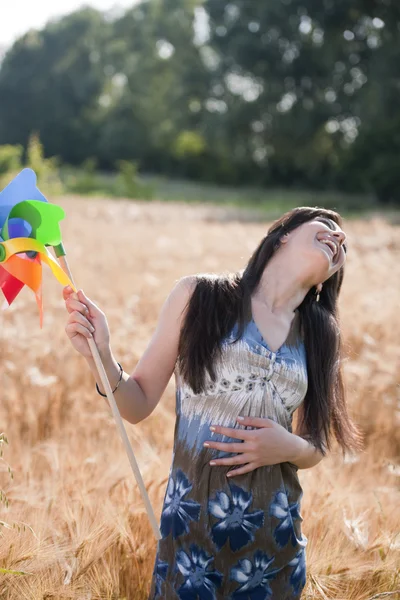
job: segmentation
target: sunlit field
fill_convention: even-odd
[[[0,429],[7,437],[0,463],[0,487],[8,498],[0,504],[0,568],[18,571],[22,574],[0,574],[0,596],[1,600],[100,599],[147,600],[157,544],[133,474],[107,401],[96,394],[93,380],[83,358],[74,352],[64,332],[66,317],[61,288],[45,268],[44,300],[45,308],[44,327],[41,331],[34,296],[24,289],[10,310],[0,313],[1,332],[0,363],[1,386]],[[338,447],[315,468],[298,470],[304,493],[302,504],[303,531],[307,538],[307,584],[302,599],[371,600],[377,598],[400,598],[400,391],[399,380],[400,352],[399,284],[400,278],[400,227],[377,217],[364,221],[345,221],[349,248],[345,279],[340,300],[340,312],[346,355],[344,370],[350,412],[365,434],[365,452],[343,459]],[[162,304],[177,279],[185,274],[242,269],[270,223],[241,220],[219,208],[168,204],[65,198],[59,202],[68,211],[63,230],[70,267],[77,283],[106,313],[110,324],[114,354],[128,372],[132,372],[152,336]],[[158,406],[148,419],[135,426],[124,421],[156,515],[159,520],[171,461],[175,419],[175,392],[173,376]]]

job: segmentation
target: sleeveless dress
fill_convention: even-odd
[[[148,600],[298,600],[306,583],[306,547],[308,540],[301,530],[300,504],[303,493],[297,474],[298,466],[288,462],[259,467],[248,473],[228,478],[226,473],[244,465],[209,465],[210,460],[238,454],[203,447],[206,440],[241,443],[241,440],[210,431],[211,424],[244,429],[235,418],[240,415],[273,419],[292,433],[292,415],[303,401],[307,390],[307,370],[304,342],[300,334],[298,309],[296,310],[288,337],[283,345],[275,352],[270,350],[253,318],[248,323],[241,339],[232,344],[237,334],[237,324],[222,343],[222,357],[216,364],[217,379],[214,384],[207,374],[207,392],[197,395],[181,380],[177,363],[175,370],[176,392],[176,420],[172,461],[161,514],[160,529],[162,536],[158,543]]]

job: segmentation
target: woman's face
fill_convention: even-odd
[[[346,242],[346,235],[342,229],[332,220],[326,217],[316,217],[315,219],[302,224],[285,236],[282,241],[290,240],[290,244],[293,255],[298,260],[303,259],[309,268],[311,262],[311,268],[318,282],[323,282],[340,269],[346,260],[347,245]]]

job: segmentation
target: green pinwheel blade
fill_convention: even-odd
[[[9,235],[8,224],[11,219],[19,218],[24,220],[30,224],[32,231],[30,236],[41,242],[44,245],[56,246],[62,243],[61,232],[59,223],[65,216],[64,210],[60,207],[54,204],[33,200],[26,200],[15,205],[11,210],[5,223],[1,233],[4,240],[9,240]]]

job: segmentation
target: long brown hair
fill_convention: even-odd
[[[341,227],[342,219],[338,213],[332,210],[315,207],[297,207],[281,216],[270,228],[253,253],[244,270],[233,273],[213,274],[205,273],[196,276],[197,284],[190,298],[180,336],[178,352],[178,366],[183,379],[197,395],[205,391],[206,370],[214,383],[216,378],[213,362],[221,356],[221,342],[237,322],[239,331],[235,342],[242,336],[251,315],[251,297],[258,284],[268,262],[280,245],[280,238],[305,222],[323,218],[331,219]],[[307,359],[308,389],[301,409],[299,426],[309,441],[325,455],[331,448],[331,429],[343,452],[362,450],[362,435],[348,414],[341,368],[342,349],[337,302],[344,275],[344,265],[328,279],[324,281],[319,302],[315,301],[316,288],[311,288],[298,308]]]

